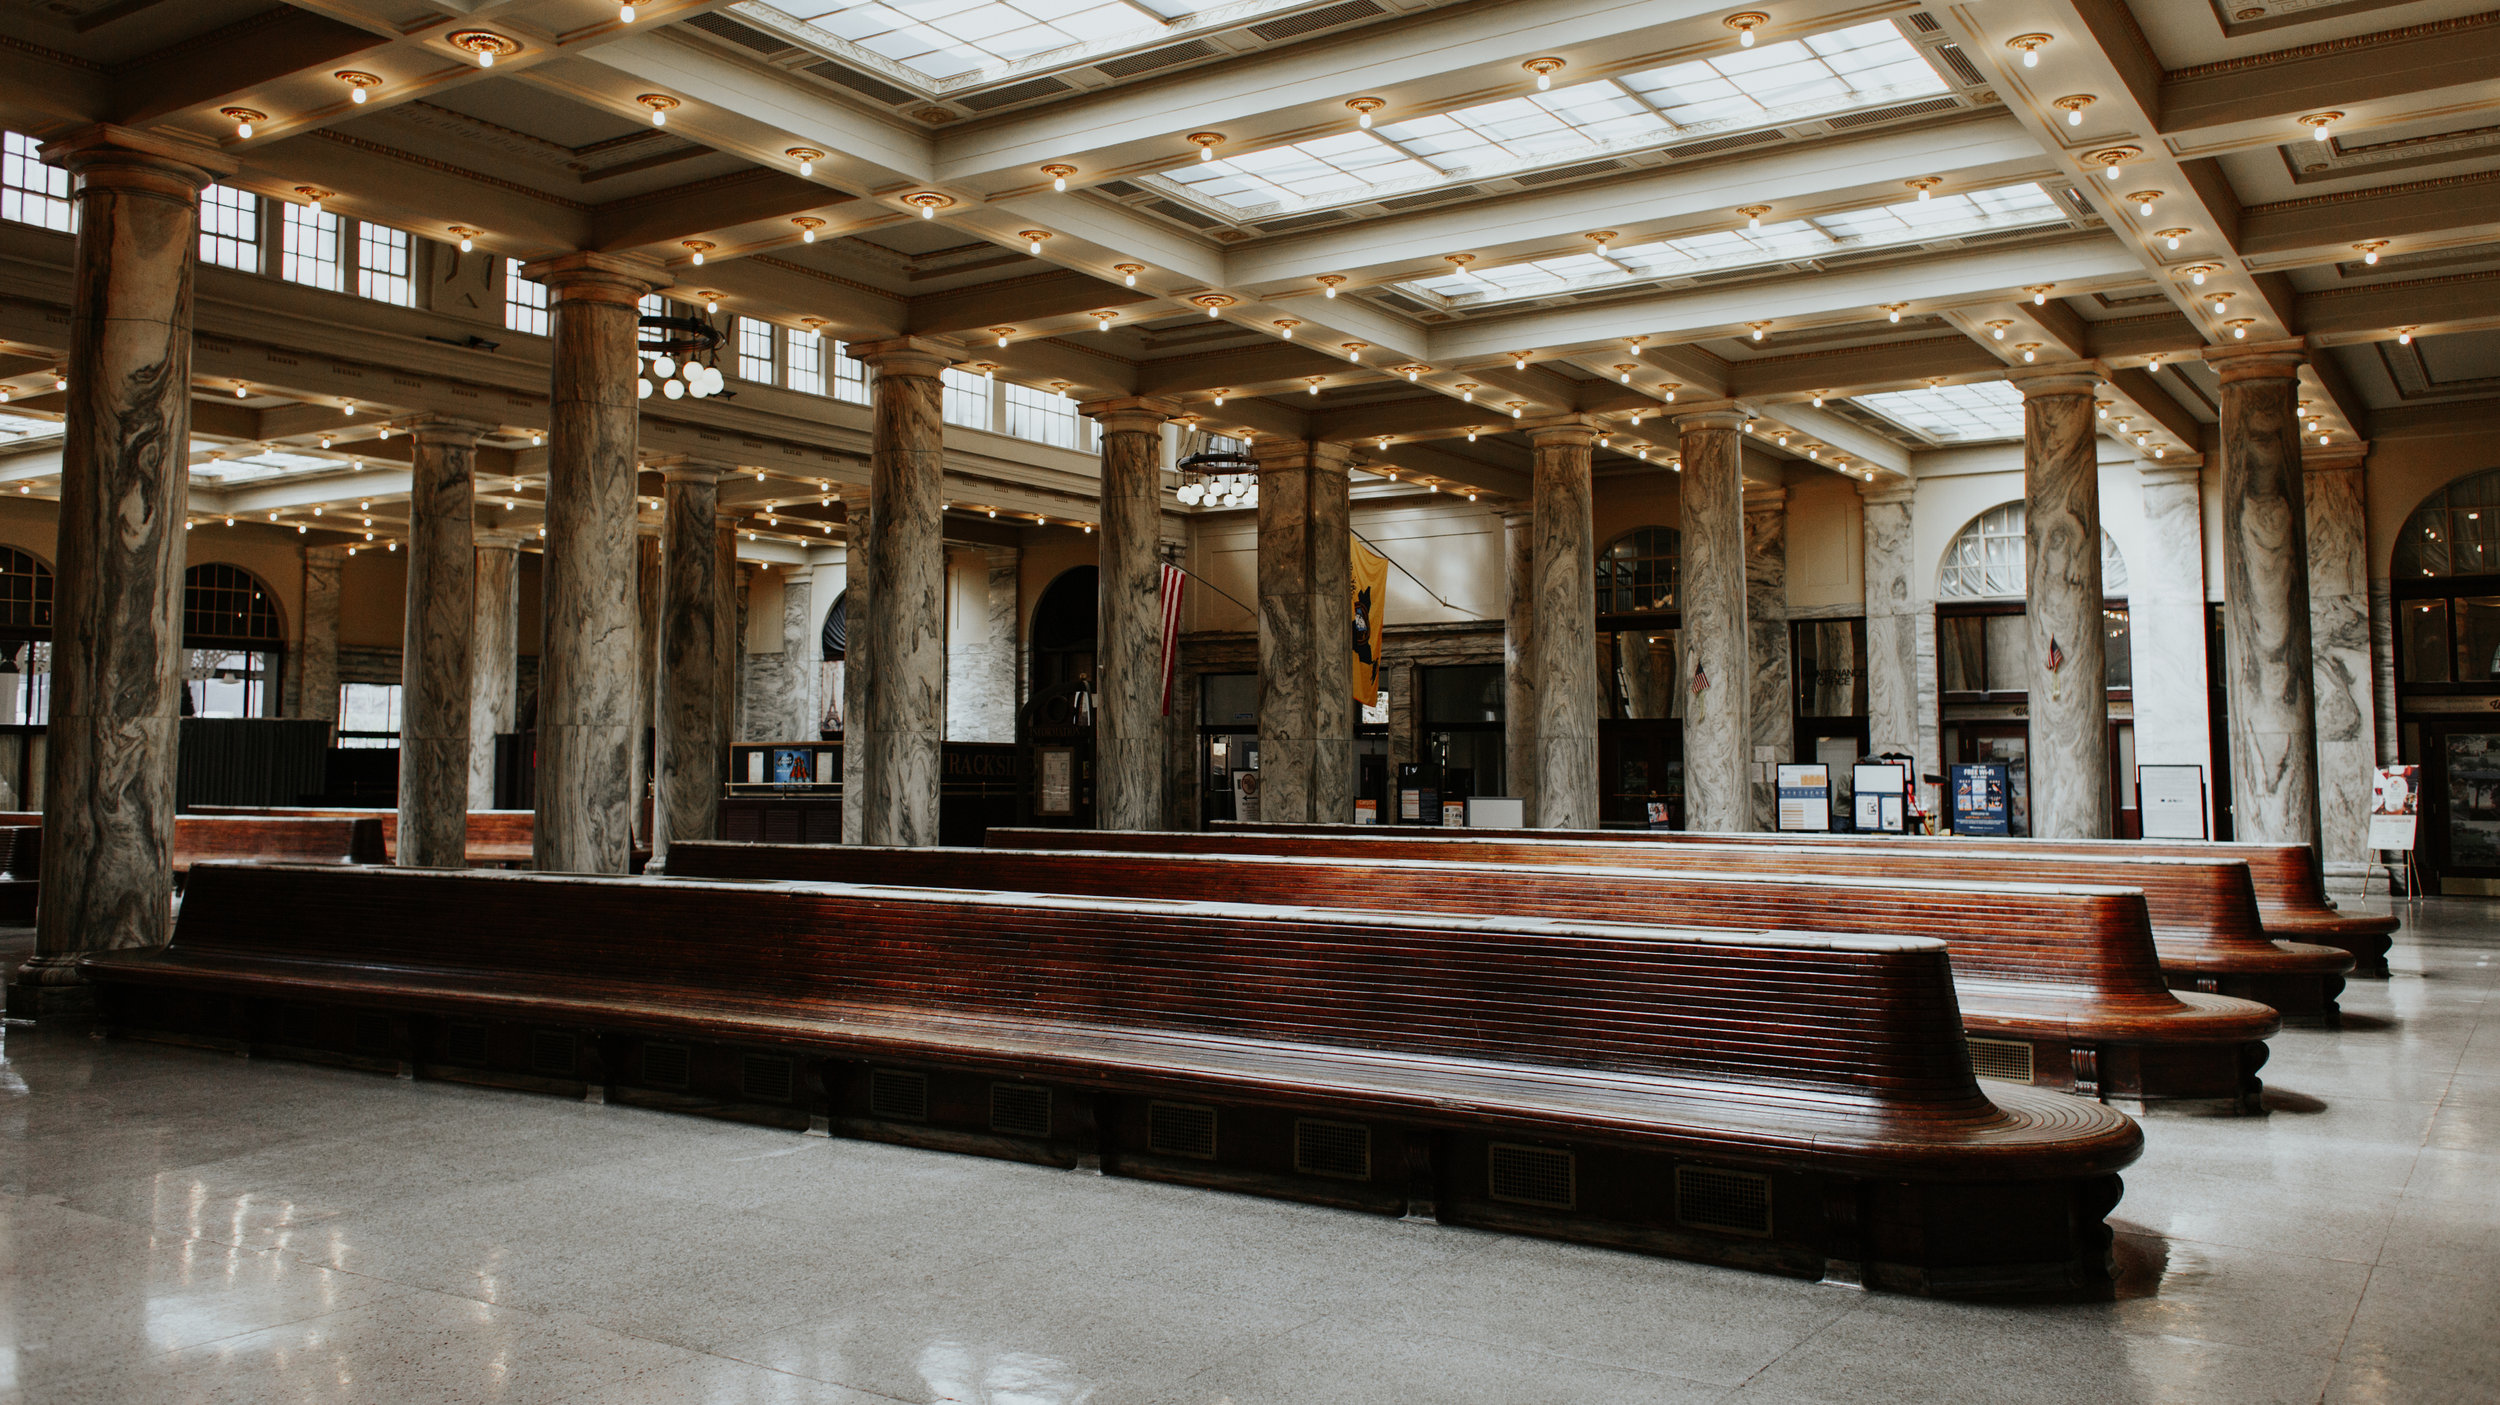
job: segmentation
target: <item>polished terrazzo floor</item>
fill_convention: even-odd
[[[2422,903],[2397,946],[2395,979],[2355,985],[2344,1032],[2287,1031],[2266,1072],[2276,1111],[2262,1120],[2155,1119],[2117,1215],[2130,1279],[2119,1302],[2057,1307],[1979,1306],[1895,1298],[1680,1263],[1196,1191],[541,1098],[11,1029],[0,1071],[0,1402],[363,1401],[1253,1403],[1829,1401],[2486,1401],[2500,1398],[2500,1001],[2500,903]]]

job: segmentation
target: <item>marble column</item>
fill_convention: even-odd
[[[2145,461],[2139,465],[2144,531],[2129,573],[2128,597],[2136,765],[2194,765],[2204,775],[2207,794],[2207,834],[2213,833],[2214,810],[2221,800],[2213,791],[2202,493],[2203,468],[2197,462]]]
[[[2317,754],[2305,498],[2296,403],[2299,370],[2308,357],[2305,338],[2267,344],[2209,348],[2204,355],[2219,373],[2221,480],[2223,522],[2225,661],[2234,834],[2241,841],[2317,844],[2319,833]]]
[[[2378,726],[2372,658],[2372,611],[2366,533],[2365,465],[2368,445],[2303,450],[2303,479],[2308,550],[2321,861],[2329,883],[2357,891],[2372,856],[2366,848],[2373,771],[2378,762]]]
[[[1262,819],[1273,822],[1351,823],[1356,780],[1353,747],[1349,486],[1350,450],[1332,442],[1260,438],[1252,447],[1258,473],[1258,536],[1260,804]]]
[[[495,737],[518,730],[519,571],[522,537],[518,532],[489,529],[475,533],[476,619],[473,647],[473,682],[469,763],[469,808],[476,811],[495,808]]]
[[[1532,822],[1546,829],[1596,829],[1601,821],[1597,746],[1598,676],[1595,661],[1595,585],[1592,459],[1596,429],[1579,421],[1530,429],[1533,599],[1528,634],[1533,700],[1531,727],[1536,801]]]
[[[664,871],[670,844],[675,839],[710,839],[716,835],[729,732],[721,704],[719,659],[725,643],[718,635],[720,614],[716,508],[721,467],[680,461],[664,465],[662,580],[657,693],[656,790],[652,833],[653,866]]]
[[[637,443],[638,300],[669,281],[656,259],[583,251],[526,265],[522,274],[548,287],[552,306],[552,358],[538,702],[534,868],[543,871],[621,874],[629,869],[633,835],[634,656]]]
[[[942,734],[945,712],[945,559],[941,502],[944,466],[941,374],[951,362],[952,345],[924,338],[907,337],[849,346],[848,351],[872,369],[871,487],[874,510],[866,567],[876,608],[866,625],[875,666],[867,672],[869,699],[864,763],[862,837],[865,843],[920,846],[938,844]]]
[[[473,649],[477,605],[473,516],[476,445],[490,425],[430,415],[413,422],[409,536],[403,631],[400,769],[396,863],[407,867],[464,868],[472,733]]]
[[[176,137],[98,125],[44,146],[43,160],[75,173],[78,219],[70,299],[62,484],[58,515],[51,716],[36,954],[10,976],[6,1002],[10,1018],[84,1014],[94,1005],[77,963],[85,952],[162,945],[169,935],[190,400],[192,302],[200,188],[236,167],[213,147]]]
[[[745,649],[742,592],[744,583],[737,555],[737,529],[735,516],[724,512],[716,518],[714,538],[716,674],[714,684],[716,703],[721,719],[723,746],[733,743],[742,737],[742,678]]]
[[[1505,764],[1508,794],[1522,800],[1527,825],[1537,826],[1536,743],[1536,686],[1534,652],[1535,564],[1536,540],[1533,510],[1516,510],[1503,513],[1507,596],[1504,627]]]
[[[843,741],[843,843],[865,844],[867,725],[869,705],[868,629],[872,603],[868,563],[873,508],[868,493],[847,491],[844,495],[846,546],[844,601],[846,637],[842,685]]]
[[[2016,368],[2008,375],[2025,400],[2025,498],[2027,521],[2027,619],[2031,641],[2028,760],[2031,835],[2042,838],[2101,838],[2112,833],[2099,481],[2093,394],[2100,371],[2088,362]]]
[[[1777,830],[1776,764],[1791,758],[1795,733],[1787,595],[1787,490],[1752,485],[1743,492],[1746,563],[1746,604],[1751,672],[1748,704],[1751,750],[1748,757],[1750,829]]]
[[[1090,402],[1080,408],[1102,426],[1099,552],[1100,571],[1095,712],[1096,752],[1096,810],[1098,827],[1110,830],[1155,828],[1162,823],[1166,806],[1164,697],[1161,681],[1161,594],[1158,544],[1161,532],[1163,426],[1180,411],[1172,401],[1133,398]]]
[[[636,617],[633,644],[633,774],[631,786],[635,842],[648,846],[656,819],[654,769],[656,761],[656,714],[659,626],[662,586],[661,542],[657,533],[638,524],[636,540]]]
[[[1170,714],[1161,719],[1165,807],[1160,828],[1191,831],[1200,827],[1203,807],[1200,789],[1203,779],[1197,727],[1202,714],[1200,696],[1186,671],[1183,659],[1176,650]],[[1189,521],[1174,508],[1162,519],[1157,559],[1187,569]],[[1189,627],[1189,608],[1201,587],[1193,581],[1184,586],[1181,628],[1185,634]]]
[[[1882,485],[1861,486],[1867,647],[1866,653],[1869,754],[1892,752],[1921,756],[1919,610],[1914,585],[1913,487],[1905,481],[1888,480]]]
[[[339,701],[338,660],[339,617],[343,567],[347,559],[345,546],[308,546],[303,549],[303,602],[301,639],[293,671],[295,687],[290,709],[296,717],[337,722]]]
[[[1751,828],[1752,806],[1750,784],[1752,673],[1741,458],[1743,413],[1732,408],[1679,416],[1681,470],[1679,492],[1682,555],[1678,593],[1684,673],[1675,685],[1688,691],[1684,726],[1686,829],[1698,832],[1740,832]]]

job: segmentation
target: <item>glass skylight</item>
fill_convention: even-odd
[[[1767,224],[1758,230],[1727,230],[1617,247],[1602,255],[1586,252],[1449,274],[1397,285],[1403,290],[1426,295],[1443,307],[1472,307],[1517,298],[1546,296],[1625,283],[1667,280],[1709,272],[1827,257],[1846,252],[1913,244],[1972,233],[2061,223],[2070,216],[2054,197],[2034,183],[1919,201],[1914,199],[1825,216]]]
[[[998,70],[1050,51],[1080,45],[1130,41],[1160,33],[1170,21],[1191,13],[1197,6],[1104,0],[859,0],[833,4],[823,0],[777,0],[772,8],[937,82]]]
[[[12,443],[20,440],[53,436],[63,433],[62,426],[57,422],[19,415],[0,412],[0,444]]]
[[[222,459],[196,458],[191,465],[192,476],[228,483],[339,469],[347,465],[339,458],[274,450],[243,456],[230,455]]]
[[[1940,442],[1972,442],[2021,438],[2024,433],[2023,397],[2018,389],[2005,381],[1987,381],[1853,396],[1851,402],[1928,439]]]
[[[1949,91],[1949,85],[1891,22],[1878,22],[1698,61],[1511,98],[1265,151],[1178,167],[1161,173],[1161,179],[1225,216],[1251,219],[1307,208],[1346,204],[1673,143],[1726,131],[1759,128]]]

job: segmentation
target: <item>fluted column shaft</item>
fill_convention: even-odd
[[[2366,444],[2328,449],[2304,447],[2304,489],[2310,589],[2321,864],[2338,888],[2351,887],[2366,877],[2368,816],[2380,725],[2372,667],[2370,582],[2366,536]]]
[[[396,862],[403,867],[464,868],[470,772],[474,642],[477,601],[473,529],[475,450],[487,424],[429,416],[413,424],[410,523],[403,634],[400,772]]]
[[[1274,822],[1351,822],[1354,792],[1349,481],[1350,453],[1341,444],[1263,439],[1253,446],[1259,474],[1258,526],[1260,813]]]
[[[1545,828],[1595,829],[1602,821],[1598,770],[1593,491],[1594,429],[1581,423],[1531,429],[1532,464],[1533,595],[1529,654],[1533,691],[1533,771],[1538,791],[1533,823]]]
[[[719,688],[719,579],[716,506],[719,468],[674,463],[665,469],[658,683],[656,789],[653,830],[654,863],[663,867],[673,839],[709,839],[715,835],[729,736]]]
[[[469,809],[482,810],[494,808],[495,737],[516,731],[518,716],[519,569],[521,539],[517,533],[491,530],[475,533],[476,598],[469,766]]]
[[[1179,412],[1177,404],[1160,400],[1122,399],[1085,404],[1081,410],[1101,423],[1100,554],[1095,710],[1096,813],[1102,829],[1150,829],[1162,825],[1166,809],[1163,693],[1161,685],[1160,533],[1163,425]]]
[[[2028,760],[2031,834],[2043,838],[2101,838],[2112,834],[2099,485],[2093,394],[2099,373],[2087,363],[2016,369],[2009,378],[2025,395],[2026,612],[2031,642]]]
[[[637,256],[577,252],[526,266],[522,273],[548,287],[552,304],[552,358],[538,707],[534,866],[541,871],[623,874],[630,864],[633,824],[635,556],[638,429],[638,300],[669,281],[656,261]]]
[[[866,670],[869,698],[863,773],[862,840],[869,844],[933,845],[939,842],[939,801],[945,690],[945,558],[942,509],[943,463],[942,373],[949,363],[950,346],[908,336],[848,349],[874,370],[871,484],[873,511],[867,565],[875,607],[867,623],[873,667]]]
[[[2307,360],[2305,340],[2208,350],[2205,357],[2219,371],[2227,712],[2235,838],[2245,842],[2318,843],[2317,752],[2305,498],[2296,406],[2299,367]]]
[[[79,176],[55,591],[53,687],[36,955],[11,977],[10,1016],[80,1013],[93,1007],[75,963],[82,952],[159,945],[168,940],[192,344],[192,293],[201,187],[235,163],[204,144],[99,126],[46,146],[42,158]]]
[[[1748,767],[1751,745],[1751,640],[1748,620],[1741,447],[1744,414],[1730,409],[1679,416],[1681,475],[1679,485],[1681,557],[1677,595],[1680,610],[1683,676],[1675,685],[1688,690],[1684,729],[1686,829],[1699,832],[1741,832],[1750,828],[1752,812]]]
[[[1507,794],[1521,799],[1527,825],[1537,826],[1536,686],[1534,640],[1536,536],[1533,511],[1504,512],[1506,599],[1504,634],[1505,769]]]
[[[2136,765],[2194,765],[2204,775],[2207,788],[2206,832],[2213,833],[2214,807],[2224,800],[2213,789],[2203,518],[2201,503],[2201,464],[2145,461],[2138,466],[2144,524],[2141,541],[2130,562],[2128,602]],[[2120,779],[2132,787],[2134,776]]]

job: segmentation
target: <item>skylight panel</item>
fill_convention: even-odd
[[[1948,91],[1949,85],[1891,23],[1880,21],[1805,39],[1761,46],[1626,76],[1620,84],[1656,105],[1667,119],[1683,129],[1740,122],[1791,120],[1817,112]]]
[[[22,439],[51,436],[63,433],[61,426],[56,422],[0,412],[0,444]]]
[[[1071,46],[1108,43],[1155,35],[1167,27],[1165,8],[1107,0],[862,0],[858,3],[830,5],[819,2],[775,7],[832,35],[938,82],[1007,67],[1021,60]]]
[[[1197,197],[1243,210],[1278,205],[1292,207],[1336,197],[1358,195],[1380,184],[1439,178],[1439,171],[1369,133],[1358,131],[1210,162],[1196,162],[1165,174]]]
[[[1959,442],[2021,438],[2024,433],[2023,399],[2019,389],[2001,380],[1854,396],[1852,402],[1931,440]]]

